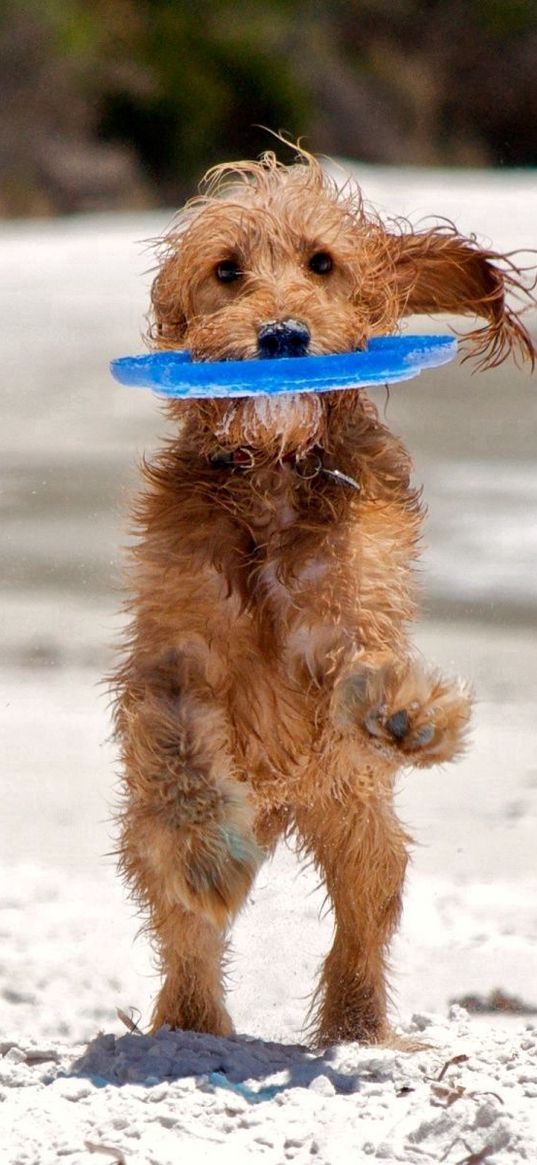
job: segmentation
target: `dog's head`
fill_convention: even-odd
[[[365,216],[358,191],[340,198],[336,186],[313,157],[288,168],[279,164],[271,153],[260,162],[220,167],[208,175],[210,193],[189,203],[166,242],[163,265],[154,283],[152,297],[155,322],[152,335],[158,346],[189,346],[195,359],[212,360],[301,355],[349,351],[361,346],[369,335],[392,331],[397,317],[384,229]]]
[[[205,193],[188,203],[163,243],[161,266],[152,287],[151,342],[157,348],[189,348],[196,360],[242,359],[344,352],[365,346],[369,337],[394,332],[404,315],[447,312],[481,317],[487,322],[467,337],[485,366],[500,363],[513,349],[533,361],[534,347],[522,323],[504,302],[507,288],[521,289],[518,270],[505,258],[459,236],[451,225],[416,233],[406,224],[386,225],[375,215],[365,210],[359,190],[348,184],[341,190],[313,156],[301,152],[296,164],[286,168],[269,152],[259,161],[217,167],[205,180]],[[304,397],[297,409],[309,426],[322,410],[317,398]],[[282,424],[282,401],[277,408],[257,410],[257,421],[270,428]],[[225,438],[237,442],[236,426],[228,423]],[[246,421],[250,403],[245,402],[234,411]],[[214,420],[226,408],[219,401]],[[284,443],[296,441],[299,434],[293,432]]]

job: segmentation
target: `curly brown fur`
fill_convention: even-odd
[[[291,833],[316,864],[335,908],[335,936],[316,995],[316,1039],[322,1045],[341,1039],[375,1041],[389,1038],[386,1004],[386,951],[399,918],[408,840],[393,810],[393,783],[400,767],[450,761],[463,750],[471,700],[466,686],[429,671],[416,661],[407,635],[416,611],[413,572],[422,518],[419,496],[410,483],[411,460],[363,391],[169,404],[168,412],[181,429],[143,470],[146,484],[135,513],[139,537],[131,558],[131,635],[116,675],[116,726],[126,772],[121,844],[122,869],[147,915],[165,976],[152,1022],[228,1035],[232,1026],[223,999],[222,967],[228,926],[245,901],[259,866],[283,833]],[[364,208],[358,191],[338,191],[317,160],[301,152],[296,166],[282,167],[270,153],[259,162],[220,167],[209,176],[205,194],[189,203],[163,244],[160,269],[153,284],[151,338],[156,348],[188,347],[198,361],[258,357],[261,329],[272,322],[307,325],[309,353],[344,352],[365,344],[370,336],[394,331],[409,312],[456,312],[482,316],[486,324],[469,338],[484,363],[495,364],[513,350],[533,361],[534,347],[520,319],[504,303],[504,289],[522,284],[509,261],[462,238],[451,228],[414,233],[403,227],[388,228]],[[241,448],[246,462],[234,466],[225,455]],[[335,480],[332,469],[352,477],[360,489]]]

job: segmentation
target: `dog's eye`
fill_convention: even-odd
[[[326,251],[319,251],[312,255],[308,264],[310,270],[317,275],[327,275],[333,270],[333,260],[330,254]]]
[[[236,260],[232,259],[227,259],[218,263],[215,268],[215,275],[219,282],[226,283],[230,283],[239,279],[242,273]]]

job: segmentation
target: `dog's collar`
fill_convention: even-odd
[[[355,479],[339,470],[325,467],[322,460],[321,450],[314,448],[304,455],[293,451],[283,454],[276,463],[277,466],[289,465],[294,468],[298,476],[305,480],[311,480],[322,474],[329,477],[340,484],[360,491],[360,485]],[[210,455],[208,459],[211,466],[218,469],[223,468],[249,470],[254,468],[257,463],[255,452],[250,446],[241,446],[231,450],[216,452]]]

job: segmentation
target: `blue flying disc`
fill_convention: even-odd
[[[166,350],[147,355],[121,357],[111,361],[112,376],[123,385],[149,388],[162,397],[191,399],[237,397],[312,392],[390,384],[414,378],[424,369],[440,366],[452,360],[457,350],[457,342],[453,337],[444,335],[406,335],[378,337],[370,340],[365,350],[338,354],[211,362],[195,362],[188,351]]]

